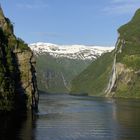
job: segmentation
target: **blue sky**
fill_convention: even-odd
[[[5,14],[14,24],[15,30],[15,34],[19,37],[23,39],[28,43],[31,43],[40,41],[61,44],[75,44],[96,45],[102,45],[107,46],[114,45],[116,41],[117,37],[117,29],[122,25],[129,21],[132,17],[136,9],[140,8],[140,0],[1,0],[1,4]]]

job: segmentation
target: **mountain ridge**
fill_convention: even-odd
[[[74,77],[80,73],[93,61],[98,58],[101,54],[112,50],[113,48],[107,47],[109,48],[101,47],[89,47],[82,45],[58,45],[50,43],[44,43],[40,42],[40,43],[29,45],[32,50],[35,54],[37,63],[36,67],[37,71],[38,86],[40,90],[46,91],[50,93],[69,93],[70,91],[71,85],[71,81]]]
[[[109,47],[96,46],[76,45],[59,45],[51,43],[47,43],[39,42],[37,43],[33,43],[28,46],[32,49],[33,52],[34,50],[35,55],[40,55],[44,53],[48,53],[56,58],[59,57],[65,57],[71,59],[93,59],[99,56],[103,53],[113,51],[111,50],[115,48],[111,46]]]
[[[72,85],[71,92],[77,94],[83,91],[89,94],[89,95],[93,95],[111,97],[133,98],[140,98],[140,45],[140,25],[139,27],[140,19],[140,9],[138,9],[135,13],[132,19],[126,24],[120,27],[118,30],[119,35],[116,44],[115,48],[111,53],[107,53],[104,55],[100,57],[95,61],[86,69],[72,81]],[[98,77],[96,76],[98,73]]]

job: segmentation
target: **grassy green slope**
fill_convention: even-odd
[[[52,93],[64,93],[69,92],[70,87],[70,83],[72,79],[85,69],[91,62],[91,60],[85,60],[87,61],[80,60],[76,60],[64,58],[55,58],[49,55],[50,54],[45,54],[43,55],[37,56],[36,60],[37,62],[37,72],[38,86],[40,90],[46,91]],[[64,79],[66,84],[65,86],[64,81]],[[62,77],[63,75],[63,79]]]
[[[113,59],[115,55],[114,55],[116,52],[116,64],[121,64],[125,67],[123,71],[117,75],[117,79],[114,86],[112,91],[110,92],[116,92],[112,94],[112,95],[116,97],[135,98],[139,98],[140,96],[140,9],[138,9],[130,22],[122,26],[118,29],[119,34],[118,43],[114,52],[105,54],[99,58],[94,62],[83,72],[75,78],[72,82],[72,92],[79,93],[87,92],[91,95],[103,95],[108,84],[112,68]],[[121,67],[116,69],[120,69],[121,71]]]
[[[108,53],[104,54],[90,65],[89,65],[87,69],[86,69],[76,77],[74,79],[72,82],[72,86],[71,93],[79,94],[80,93],[88,93],[90,95],[99,95],[99,92],[101,96],[102,95],[104,94],[103,91],[107,86],[107,83],[109,79],[109,77],[111,70],[113,59],[113,52]]]
[[[140,9],[138,9],[135,14],[131,21],[128,23],[122,26],[118,29],[120,36],[119,38],[125,40],[125,43],[123,48],[122,49],[122,53],[117,54],[117,62],[124,64],[126,67],[127,68],[131,69],[134,72],[131,72],[131,80],[128,85],[118,83],[118,87],[116,90],[116,97],[133,97],[137,98],[140,97]],[[121,44],[119,44],[118,47],[120,47]]]
[[[123,63],[127,65],[127,67],[130,67],[134,69],[135,70],[139,70],[140,68],[140,9],[138,9],[135,14],[131,21],[128,23],[122,26],[118,29],[118,31],[120,35],[120,37],[118,38],[125,40],[125,43],[123,48],[122,49],[122,53],[118,54],[117,57],[117,62],[119,62]],[[121,43],[117,46],[119,49],[119,45],[121,45]]]

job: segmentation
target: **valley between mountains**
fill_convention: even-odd
[[[22,39],[17,37],[14,32],[14,23],[10,21],[10,19],[5,16],[0,4],[0,140],[7,140],[11,139],[16,140],[96,140],[140,140],[140,9],[137,10],[131,20],[118,29],[118,38],[115,46],[104,46],[69,45],[62,45],[40,42],[30,44],[26,44]],[[57,19],[54,14],[64,11],[68,15],[67,10],[63,9],[59,0],[59,6],[54,0],[51,6],[48,3],[53,1],[47,1],[47,7],[43,4],[40,10],[38,6],[44,1],[31,6],[25,2],[26,5],[15,5],[19,7],[14,7],[12,14],[18,13],[18,18],[20,17],[24,20],[20,23],[23,27],[21,32],[27,28],[25,35],[31,32],[29,24],[30,25],[38,25],[37,15],[42,16],[39,13],[43,7],[48,9],[53,9],[53,16],[58,20],[60,17]],[[38,27],[37,30],[42,26],[44,35],[45,28],[49,28],[48,24],[43,26],[45,19],[47,19],[47,24],[49,20],[46,16],[46,9],[44,9],[43,20],[39,20],[40,26],[34,26],[33,31]],[[79,10],[80,16],[82,11],[89,5],[82,5],[82,0],[76,4],[76,10]],[[70,15],[76,1],[70,0],[71,4],[67,3],[63,5],[67,8],[70,6]],[[33,13],[35,13],[35,22],[26,20],[27,14],[32,15],[29,19],[33,20]],[[10,10],[14,3],[8,4],[12,1],[8,1],[6,6]],[[25,13],[27,12],[26,16],[24,16],[18,11],[22,9]],[[93,3],[93,9],[96,9],[98,1]],[[92,17],[96,17],[94,12],[90,12],[87,16],[91,15]],[[58,9],[56,10],[51,7],[56,3]],[[101,40],[102,29],[98,28]],[[114,3],[118,2],[117,6],[122,0],[114,0]],[[72,21],[76,22],[72,14]],[[58,22],[51,22],[51,24],[58,24]],[[113,27],[108,27],[107,31],[111,29]],[[33,36],[27,36],[31,39]],[[84,1],[88,4],[88,0]],[[64,29],[60,28],[60,32]],[[91,8],[91,3],[88,8]],[[103,28],[106,28],[105,23]],[[80,26],[80,31],[83,30]],[[107,18],[101,16],[100,18]],[[63,20],[66,21],[65,17]],[[90,22],[90,20],[85,21]]]
[[[122,26],[118,30],[119,36],[116,43],[115,48],[110,46],[108,47],[93,46],[75,45],[59,45],[48,43],[40,43],[42,42],[34,43],[29,45],[36,57],[37,65],[37,69],[38,77],[37,75],[38,82],[38,86],[41,91],[46,91],[49,93],[70,93],[75,95],[84,94],[100,96],[112,97],[135,98],[140,98],[140,25],[139,27],[140,19],[140,9],[138,9],[134,15],[130,22]]]
[[[58,45],[49,43],[37,42],[39,43],[30,44],[30,47],[34,53],[36,58],[37,64],[36,68],[38,73],[37,77],[39,90],[43,91],[47,91],[49,93],[69,93],[71,90],[71,81],[77,76],[85,69],[94,61],[98,58],[104,53],[112,51],[115,47],[108,47],[94,46],[74,45]]]

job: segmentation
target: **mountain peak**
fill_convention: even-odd
[[[140,25],[139,27],[140,19],[140,9],[138,9],[135,13],[131,20],[126,24],[122,26],[118,29],[119,35],[120,33],[120,38],[122,38],[126,41],[130,40],[129,41],[129,42],[131,41],[138,42],[139,44],[140,32]]]
[[[84,59],[82,60],[89,59],[94,59],[101,55],[103,53],[112,51],[114,48],[115,47],[110,47],[94,46],[77,45],[59,45],[51,43],[47,43],[39,42],[38,43],[34,43],[29,45],[32,50],[33,50],[36,55],[42,55],[47,53],[48,54],[56,58],[65,57],[65,58],[74,59]]]
[[[132,21],[139,19],[140,19],[140,7],[135,13],[132,19]]]

